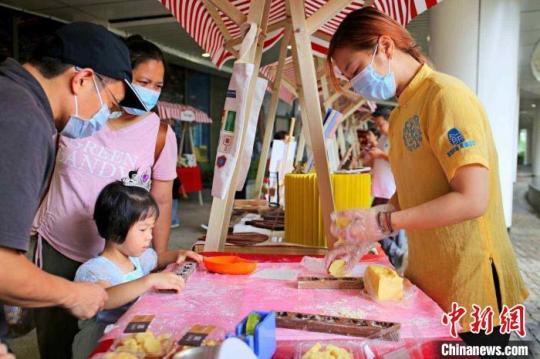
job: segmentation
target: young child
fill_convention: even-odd
[[[99,283],[107,288],[108,298],[102,311],[95,317],[89,320],[79,322],[80,331],[76,336],[73,343],[73,358],[87,358],[95,348],[107,325],[115,323],[119,318],[139,296],[151,289],[181,291],[184,286],[183,279],[172,272],[150,273],[157,268],[162,268],[171,263],[183,263],[187,256],[200,263],[203,257],[191,251],[169,251],[159,255],[150,247],[152,238],[152,229],[159,215],[159,207],[147,189],[150,181],[137,178],[126,178],[121,181],[112,182],[104,188],[99,195],[94,210],[94,218],[99,233],[106,241],[105,248],[101,255],[84,263],[77,271],[75,281]]]

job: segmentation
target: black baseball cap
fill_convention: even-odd
[[[49,56],[60,59],[62,62],[82,68],[91,68],[98,74],[114,79],[124,81],[125,85],[125,98],[119,103],[123,106],[135,108],[142,110],[149,111],[148,110],[131,84],[132,76],[132,72],[130,60],[129,49],[121,38],[100,25],[87,22],[73,22],[58,29],[55,33],[58,39],[58,46],[54,46],[49,49]]]

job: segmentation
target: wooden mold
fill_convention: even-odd
[[[297,280],[297,288],[300,289],[364,289],[364,283],[362,278],[352,277],[344,277],[340,278],[328,277],[322,277],[300,276]]]
[[[358,337],[371,337],[392,340],[399,340],[399,336],[400,324],[398,323],[340,317],[315,314],[310,314],[291,312],[276,312],[276,327],[283,328],[335,334]]]
[[[181,277],[186,281],[197,268],[197,263],[193,262],[186,262],[180,265],[179,265],[175,271],[175,273]]]

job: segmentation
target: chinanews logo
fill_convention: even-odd
[[[456,128],[451,128],[447,134],[449,142],[452,146],[451,150],[447,153],[448,157],[452,157],[456,153],[462,149],[469,148],[475,146],[476,144],[475,140],[466,140],[461,132]]]
[[[236,98],[236,91],[234,90],[229,90],[231,89],[227,90],[226,97],[231,98]]]

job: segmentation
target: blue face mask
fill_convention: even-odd
[[[386,75],[378,75],[372,65],[377,52],[378,44],[375,48],[370,64],[353,78],[350,81],[354,91],[366,99],[375,101],[378,100],[387,100],[395,96],[396,92],[396,83],[394,74],[390,68],[390,59],[388,65],[388,71]]]
[[[155,107],[158,101],[161,92],[156,91],[134,84],[132,84],[144,105],[150,110]],[[147,112],[146,111],[138,109],[127,107],[122,107],[126,112],[133,115],[141,115]]]
[[[78,114],[78,100],[76,95],[74,95],[75,101],[75,115],[71,116],[61,133],[64,136],[74,139],[88,137],[99,131],[106,123],[110,115],[110,111],[107,105],[103,101],[98,88],[95,78],[93,78],[94,85],[101,105],[100,109],[89,119],[82,119]]]

